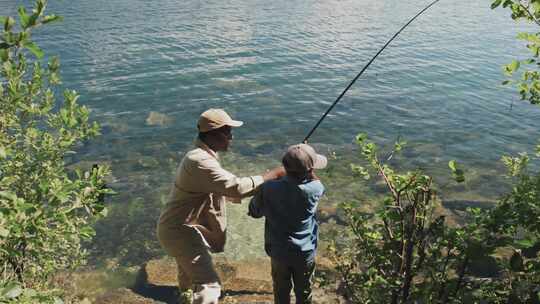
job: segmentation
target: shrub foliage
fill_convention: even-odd
[[[540,74],[538,69],[540,50],[540,32],[522,32],[518,34],[518,39],[523,40],[526,44],[529,51],[529,58],[521,59],[516,59],[503,67],[504,73],[510,78],[502,83],[505,85],[514,84],[516,87],[522,100],[526,100],[532,104],[540,104]],[[540,26],[540,0],[492,0],[491,9],[502,7],[510,10],[512,19],[517,20],[521,20],[535,25]],[[521,73],[521,77],[513,77],[519,70]]]
[[[99,134],[99,126],[89,121],[89,109],[77,103],[79,96],[75,91],[65,90],[60,99],[58,95],[60,82],[58,58],[52,57],[44,63],[44,53],[31,38],[33,29],[61,19],[55,15],[45,15],[46,0],[37,0],[33,9],[29,12],[23,7],[18,8],[18,23],[11,17],[0,17],[0,25],[2,29],[0,44],[0,285],[0,303],[3,297],[14,298],[23,295],[21,287],[41,288],[52,273],[79,265],[83,261],[84,253],[80,243],[94,234],[91,224],[96,218],[105,214],[104,204],[100,199],[107,191],[103,186],[109,168],[101,167],[88,168],[84,171],[67,169],[64,159],[91,138]]]
[[[379,211],[374,214],[364,214],[351,203],[343,206],[348,217],[349,240],[335,243],[330,248],[348,299],[356,303],[540,303],[540,259],[538,255],[540,231],[540,175],[528,173],[526,163],[528,157],[505,158],[509,170],[516,180],[512,192],[502,198],[493,208],[488,210],[468,209],[468,224],[461,226],[448,226],[443,215],[437,215],[437,203],[432,178],[418,171],[399,173],[380,159],[375,144],[367,140],[366,135],[359,135],[356,140],[369,169],[353,164],[353,172],[368,178],[370,171],[375,171],[386,185],[388,196],[382,200]],[[463,172],[452,160],[449,165],[456,182],[464,181]],[[398,150],[403,145],[397,144]]]

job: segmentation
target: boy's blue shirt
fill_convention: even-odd
[[[313,261],[318,241],[318,224],[316,218],[317,205],[325,190],[323,184],[318,180],[305,180],[300,182],[292,178],[286,176],[280,179],[265,182],[250,201],[248,214],[255,218],[265,217],[265,249],[267,254],[273,258],[289,261]]]

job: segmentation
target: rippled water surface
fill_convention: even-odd
[[[245,127],[236,130],[233,151],[224,160],[225,166],[237,173],[256,173],[276,163],[285,146],[301,140],[348,83],[390,37],[411,17],[429,2],[425,1],[370,0],[276,1],[239,0],[214,1],[134,0],[51,1],[49,11],[65,16],[63,23],[38,30],[34,36],[48,54],[57,54],[61,57],[64,86],[80,91],[81,101],[93,109],[93,118],[103,125],[103,136],[84,147],[75,161],[110,163],[113,170],[113,185],[119,194],[110,201],[119,206],[98,232],[115,235],[141,245],[136,248],[121,248],[116,252],[141,250],[141,255],[155,246],[151,237],[158,210],[157,206],[166,196],[174,168],[194,137],[196,118],[208,107],[223,107],[236,118],[245,121]],[[488,197],[497,191],[497,181],[482,173],[498,171],[494,163],[502,154],[532,150],[540,135],[538,128],[540,109],[520,102],[515,92],[499,85],[502,80],[501,66],[513,58],[527,55],[521,42],[515,40],[516,33],[525,28],[514,23],[504,10],[489,10],[490,1],[447,1],[443,0],[406,29],[363,75],[310,139],[324,153],[332,151],[346,159],[356,134],[363,130],[384,146],[402,135],[412,147],[406,161],[412,166],[420,166],[431,172],[442,172],[450,159],[456,159],[470,167],[475,185],[454,189]],[[260,245],[260,222],[245,220],[243,207],[233,207],[231,230],[235,255],[251,254],[252,241]],[[338,160],[332,170],[342,175],[328,175],[329,200],[359,198],[346,177],[348,160]],[[31,1],[0,1],[0,15],[15,14],[17,5]],[[105,252],[118,247],[118,239],[102,237],[96,248]],[[257,226],[256,235],[245,232]]]

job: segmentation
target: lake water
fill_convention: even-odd
[[[234,118],[245,121],[245,126],[236,130],[233,149],[224,159],[224,166],[239,174],[254,174],[277,163],[286,145],[299,142],[355,75],[398,29],[429,2],[425,1],[369,0],[305,0],[291,1],[229,0],[191,1],[166,0],[152,1],[132,0],[50,1],[47,11],[65,16],[63,23],[36,30],[35,38],[48,54],[59,54],[62,64],[63,86],[80,91],[82,102],[92,109],[92,117],[103,125],[103,136],[82,148],[74,162],[87,167],[95,161],[110,164],[113,170],[111,185],[119,194],[111,200],[111,216],[98,225],[98,239],[93,245],[96,255],[123,257],[125,263],[161,253],[153,237],[153,228],[177,164],[195,136],[197,116],[209,107],[225,108]],[[387,146],[400,135],[410,143],[404,159],[407,168],[421,167],[433,174],[447,173],[447,162],[455,158],[467,167],[473,182],[460,187],[447,186],[448,198],[492,199],[501,194],[500,180],[492,177],[502,169],[495,162],[504,154],[533,150],[540,137],[540,108],[519,101],[514,89],[501,87],[501,66],[514,58],[527,56],[523,43],[515,39],[516,33],[526,28],[513,22],[505,10],[490,10],[490,1],[442,0],[413,23],[382,53],[312,136],[311,142],[324,153],[336,152],[332,173],[326,173],[330,205],[340,200],[365,199],[364,193],[377,193],[372,188],[347,178],[354,136],[359,132],[367,132],[377,143]],[[241,257],[261,254],[262,222],[245,219],[243,206],[235,206],[231,213],[231,256]],[[17,6],[31,1],[4,1],[0,2],[0,15],[15,15]]]

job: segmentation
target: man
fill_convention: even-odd
[[[157,229],[158,238],[165,251],[177,260],[179,289],[184,291],[193,288],[192,302],[196,304],[217,304],[221,293],[220,281],[213,264],[210,252],[223,252],[225,243],[226,230],[225,197],[229,197],[239,202],[241,198],[249,196],[265,181],[279,178],[285,174],[284,167],[277,167],[260,176],[238,177],[222,168],[219,162],[218,152],[227,151],[232,140],[232,128],[241,126],[244,122],[233,120],[223,109],[210,109],[201,114],[198,123],[199,133],[195,148],[186,154],[179,165],[167,204],[160,216]]]

